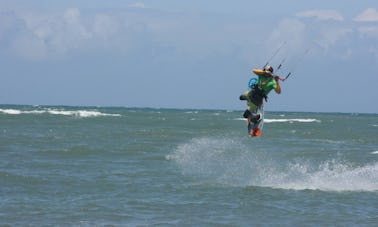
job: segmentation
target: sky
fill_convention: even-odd
[[[267,62],[275,68],[282,62],[282,68],[275,73],[282,76],[292,73],[288,80],[281,82],[282,92],[279,96],[271,91],[265,110],[276,111],[378,113],[378,0],[330,0],[326,1],[312,0],[242,0],[228,1],[224,0],[190,1],[164,0],[68,0],[62,1],[40,0],[0,0],[0,104],[96,106],[146,107],[157,108],[244,110],[246,104],[239,100],[239,95],[246,91],[249,79],[253,77],[252,68],[262,68]]]

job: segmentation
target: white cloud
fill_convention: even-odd
[[[79,9],[75,8],[70,8],[66,10],[63,17],[64,17],[65,21],[68,23],[75,24],[73,23],[78,23],[80,15],[80,13]]]
[[[314,17],[320,20],[329,20],[342,21],[344,20],[343,16],[337,11],[335,10],[310,10],[306,11],[300,12],[295,15],[298,17]]]
[[[37,60],[45,58],[47,54],[47,49],[44,41],[39,39],[28,27],[24,20],[22,20],[15,12],[9,11],[11,12],[0,12],[0,49],[3,53],[24,57],[22,58],[33,60]]]
[[[34,32],[34,34],[42,40],[44,40],[48,46],[50,51],[54,53],[64,53],[72,49],[78,48],[82,46],[87,41],[92,38],[91,31],[86,27],[82,21],[80,10],[76,8],[68,8],[63,13],[59,13],[54,15],[49,15],[45,18],[38,24],[34,26],[27,28]]]
[[[145,4],[141,2],[137,2],[127,5],[132,8],[145,8]]]
[[[306,25],[302,22],[296,19],[285,19],[279,23],[278,27],[273,30],[267,42],[268,47],[275,49],[277,45],[281,45],[286,40],[286,45],[284,49],[288,49],[291,54],[294,55],[301,53],[308,48],[306,42]]]
[[[58,13],[49,13],[43,14],[32,12],[23,13],[17,12],[0,12],[0,36],[0,47],[3,46],[3,50],[5,49],[18,56],[33,60],[37,60],[49,57],[49,54],[56,53],[61,54],[73,49],[85,46],[87,41],[93,38],[94,33],[89,26],[83,23],[81,16],[80,10],[76,8],[69,8],[62,12]]]
[[[361,22],[378,22],[378,11],[376,9],[372,8],[368,8],[360,14],[354,18],[354,21]]]
[[[64,13],[64,20],[62,26],[62,32],[59,37],[59,38],[63,38],[60,40],[65,47],[69,48],[73,48],[78,47],[81,43],[82,42],[91,38],[91,34],[82,22],[79,9],[74,8],[70,9],[67,9]]]
[[[104,40],[106,40],[115,35],[119,30],[120,25],[118,21],[112,17],[108,15],[104,14],[99,14],[95,16],[93,24],[93,33],[100,38]]]
[[[17,55],[32,59],[42,59],[72,53],[77,50],[84,52],[88,50],[98,51],[109,50],[127,55],[133,51],[138,53],[143,51],[152,58],[171,59],[182,56],[194,56],[198,59],[220,55],[225,56],[236,55],[259,60],[252,52],[259,52],[268,51],[267,55],[271,54],[282,42],[286,41],[285,49],[293,56],[300,55],[315,42],[321,47],[321,51],[333,51],[335,47],[339,50],[348,46],[353,50],[353,42],[348,40],[357,39],[352,33],[358,33],[363,41],[377,38],[377,28],[371,25],[358,28],[348,25],[348,21],[339,22],[345,20],[339,12],[331,10],[323,10],[305,11],[297,14],[297,18],[283,19],[279,24],[248,22],[241,23],[237,20],[231,20],[218,17],[215,24],[214,17],[189,14],[182,14],[156,13],[152,15],[148,12],[135,9],[121,10],[81,10],[77,8],[69,8],[58,11],[20,11],[12,13],[0,12],[0,52],[12,52]],[[311,26],[302,17],[315,17],[320,20],[310,22]],[[259,30],[259,36],[255,35],[255,30]],[[145,6],[139,3],[139,7]],[[265,45],[261,45],[262,41]]]
[[[353,29],[349,28],[337,28],[333,27],[335,28],[326,28],[322,33],[322,40],[319,42],[322,42],[323,45],[328,48],[330,46],[334,45],[339,41],[347,36],[347,35],[352,33],[353,31]]]

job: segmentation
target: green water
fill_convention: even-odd
[[[0,112],[0,225],[40,226],[49,225],[67,225],[82,226],[105,225],[140,226],[150,225],[173,226],[259,226],[263,225],[284,226],[376,226],[378,219],[378,115],[361,114],[289,113],[266,112],[263,137],[252,139],[248,137],[245,123],[241,116],[243,111],[144,109],[80,107],[14,106],[2,105]]]

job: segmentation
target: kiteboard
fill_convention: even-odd
[[[262,135],[262,133],[264,122],[264,113],[263,108],[258,108],[255,114],[249,116],[249,123],[247,127],[248,130],[248,134],[252,137],[258,137]],[[257,119],[256,115],[258,116],[259,114],[259,118]]]

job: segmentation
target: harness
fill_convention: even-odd
[[[249,98],[252,103],[259,107],[261,107],[263,103],[263,100],[264,98],[266,102],[268,98],[263,89],[256,83],[254,83],[252,89],[249,94]]]

